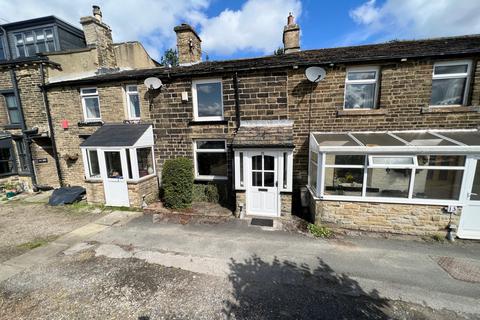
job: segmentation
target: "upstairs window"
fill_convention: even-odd
[[[379,67],[367,68],[363,67],[361,68],[351,68],[347,69],[345,88],[345,94],[344,109],[372,109],[376,107],[378,88]]]
[[[3,38],[0,34],[0,60],[2,60],[6,59],[6,57],[4,49],[3,40]]]
[[[436,106],[465,105],[467,101],[470,78],[471,61],[454,61],[452,62],[443,62],[434,64],[432,83],[432,92],[430,105]]]
[[[194,119],[198,121],[216,121],[223,120],[223,98],[222,79],[210,79],[208,80],[197,80],[192,82],[192,92],[194,116]]]
[[[17,53],[17,57],[24,57],[33,56],[38,53],[45,52],[51,52],[56,50],[54,39],[53,29],[49,28],[44,29],[37,29],[14,34]]]
[[[5,100],[5,105],[6,105],[9,122],[9,124],[20,124],[21,122],[21,117],[20,110],[18,106],[16,97],[14,93],[4,93],[3,96]]]
[[[84,117],[85,121],[100,121],[101,119],[100,106],[98,93],[97,88],[82,88],[80,91],[81,95]]]
[[[127,101],[128,115],[129,119],[133,120],[137,120],[141,118],[140,111],[140,103],[139,98],[138,89],[136,85],[130,85],[126,86],[126,95]]]

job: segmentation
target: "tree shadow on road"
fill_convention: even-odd
[[[389,319],[388,315],[383,312],[388,306],[387,300],[380,298],[376,291],[366,293],[357,282],[345,275],[338,275],[325,263],[318,258],[318,267],[313,270],[307,265],[300,265],[286,260],[282,261],[276,258],[271,262],[266,262],[257,256],[253,256],[241,262],[231,259],[229,279],[232,285],[232,295],[230,299],[224,301],[223,313],[227,319]]]

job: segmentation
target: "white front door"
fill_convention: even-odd
[[[472,172],[466,177],[468,180],[466,184],[468,193],[466,199],[466,204],[463,206],[459,226],[458,235],[460,238],[471,239],[480,239],[480,160],[476,159],[472,159],[472,161],[468,167],[467,172]]]
[[[247,173],[246,207],[246,213],[250,215],[269,216],[278,216],[278,207],[279,197],[278,180],[277,176],[278,172],[278,157],[276,152],[262,152],[252,152],[248,153],[247,161],[249,162]]]
[[[104,150],[100,152],[100,164],[101,174],[103,179],[105,199],[106,205],[111,206],[121,206],[128,207],[130,206],[128,194],[128,189],[126,175],[127,177],[126,158],[125,150]]]

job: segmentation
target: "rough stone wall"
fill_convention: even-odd
[[[288,118],[294,121],[294,139],[296,147],[294,153],[294,190],[307,183],[308,165],[308,132],[349,131],[402,130],[425,129],[458,129],[477,128],[480,124],[480,66],[477,66],[473,76],[473,87],[471,91],[471,107],[429,108],[432,80],[433,61],[411,61],[381,65],[381,73],[378,109],[372,110],[343,110],[346,70],[345,66],[337,66],[326,68],[327,74],[326,78],[317,85],[313,85],[305,79],[303,68],[289,70],[288,78]]]
[[[443,213],[442,206],[404,204],[377,203],[359,202],[336,201],[314,201],[313,205],[315,209],[315,224],[329,223],[343,228],[367,231],[396,233],[418,235],[426,235],[444,231],[450,220],[450,215]],[[452,222],[458,226],[460,214],[452,215]]]
[[[86,43],[89,46],[95,46],[97,49],[98,64],[100,68],[115,68],[116,66],[115,52],[113,44],[112,36],[112,32],[109,26],[99,21],[93,17],[83,17],[80,22],[81,22],[84,32]]]
[[[145,180],[143,180],[137,183],[135,182],[128,183],[128,189],[130,205],[131,207],[142,208],[143,198],[145,194],[145,202],[148,204],[152,203],[158,200],[159,196],[159,189],[156,175]]]
[[[105,204],[104,187],[102,182],[100,181],[86,181],[83,185],[86,189],[87,202],[90,204]]]
[[[292,194],[290,193],[282,193],[280,194],[281,200],[281,216],[284,217],[290,217],[292,214]]]
[[[237,190],[235,193],[236,202],[235,209],[235,216],[240,218],[241,210],[240,206],[244,207],[243,208],[243,212],[246,212],[246,193],[245,191]]]
[[[183,24],[179,26],[174,28],[177,38],[177,49],[179,60],[179,64],[186,65],[200,62],[202,53],[201,48],[201,41],[195,32],[192,27],[186,24]]]

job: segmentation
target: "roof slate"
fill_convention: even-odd
[[[262,126],[240,126],[233,140],[232,145],[235,148],[262,148],[275,147],[292,148],[294,147],[293,136],[293,127],[290,123],[289,125],[282,125],[274,126],[270,125]]]
[[[189,66],[182,66],[169,68],[163,67],[148,69],[132,70],[107,74],[71,81],[73,83],[98,82],[131,79],[143,79],[149,76],[185,76],[197,74],[207,74],[245,70],[276,68],[292,66],[322,65],[396,60],[408,58],[447,57],[480,54],[480,34],[474,35],[419,40],[395,41],[379,44],[307,50],[281,55],[275,55],[255,58],[219,61],[208,61]],[[60,82],[51,85],[60,85]]]
[[[83,142],[80,146],[83,147],[124,147],[133,146],[143,134],[150,126],[149,124],[105,124]]]

